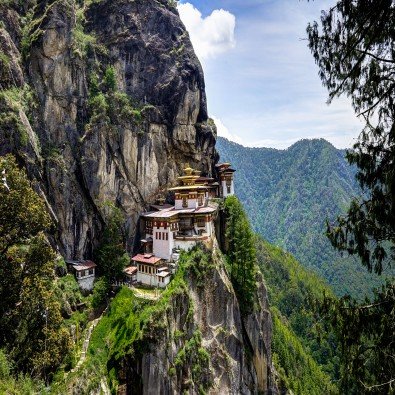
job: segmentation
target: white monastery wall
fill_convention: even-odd
[[[94,283],[95,275],[88,275],[90,276],[76,278],[81,289],[91,291],[93,288]]]
[[[189,208],[187,209],[195,209],[199,207],[198,203],[198,199],[194,198],[196,199],[187,199],[187,207],[183,207],[183,201],[184,200],[180,199],[175,200],[175,209],[177,210]]]
[[[234,184],[233,180],[231,183],[230,193],[228,193],[226,182],[226,180],[222,180],[221,183],[221,185],[223,193],[223,197],[226,198],[228,196],[234,195]]]
[[[173,231],[172,233],[169,228],[166,229],[163,227],[158,228],[154,227],[153,232],[153,254],[158,257],[168,260],[170,259],[174,245]],[[161,238],[157,238],[159,231]],[[166,241],[166,234],[168,239]]]
[[[149,286],[158,287],[165,288],[170,281],[170,276],[166,277],[163,282],[159,282],[156,274],[151,274],[143,273],[139,271],[137,274],[137,281]]]

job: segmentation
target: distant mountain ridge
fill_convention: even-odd
[[[326,219],[333,220],[339,215],[345,212],[352,197],[360,195],[361,191],[355,179],[355,169],[349,165],[345,158],[345,150],[338,150],[325,139],[301,140],[284,151],[270,148],[249,148],[219,137],[216,146],[222,161],[230,161],[236,169],[235,184],[236,192],[248,212],[254,229],[269,241],[292,253],[306,267],[313,270],[326,279],[338,296],[347,293],[360,297],[368,293],[371,287],[381,285],[382,279],[368,273],[355,259],[348,257],[341,257],[340,253],[334,250],[324,234]]]

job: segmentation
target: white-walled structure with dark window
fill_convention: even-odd
[[[67,264],[70,271],[74,273],[77,281],[81,289],[87,291],[92,291],[95,278],[95,272],[97,265],[93,261],[87,260],[83,261],[66,261]]]
[[[159,204],[151,206],[153,210],[142,214],[144,238],[141,240],[145,254],[139,254],[132,258],[137,268],[137,281],[151,286],[164,286],[170,281],[165,270],[155,270],[156,266],[164,267],[164,263],[174,261],[180,249],[188,250],[199,242],[211,242],[215,234],[214,220],[218,213],[218,204],[214,198],[223,198],[234,194],[233,175],[235,170],[230,168],[230,163],[217,165],[218,181],[210,177],[202,177],[200,172],[188,167],[184,169],[184,175],[178,177],[179,185],[168,190],[174,193],[175,201],[174,206],[165,203],[163,198]]]

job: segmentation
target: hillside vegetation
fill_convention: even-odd
[[[318,276],[304,269],[294,257],[280,248],[274,246],[252,233],[245,209],[236,196],[230,196],[225,201],[225,209],[227,220],[227,230],[226,234],[228,246],[226,256],[231,279],[240,303],[242,312],[246,310],[246,305],[253,309],[254,283],[252,279],[256,263],[264,277],[269,297],[269,301],[273,320],[273,331],[272,344],[273,360],[280,377],[279,385],[293,391],[294,395],[304,395],[337,394],[337,389],[334,383],[338,379],[339,361],[336,344],[333,336],[329,335],[325,340],[319,342],[315,327],[319,318],[316,313],[317,302],[321,301],[324,295],[332,295],[332,292],[326,283]]]
[[[322,300],[324,294],[333,295],[327,284],[315,274],[304,269],[296,259],[291,255],[265,241],[260,237],[256,237],[257,258],[259,267],[264,276],[268,292],[273,320],[273,360],[283,382],[287,388],[292,390],[296,394],[327,394],[336,393],[336,383],[339,373],[339,360],[337,348],[333,336],[329,334],[327,340],[319,342],[316,330],[316,325],[319,319],[315,312],[317,302]]]
[[[363,297],[372,287],[380,285],[382,281],[379,277],[369,274],[354,260],[334,250],[325,235],[326,219],[332,221],[339,215],[345,212],[352,197],[361,193],[354,178],[355,169],[349,166],[345,158],[345,151],[337,149],[325,140],[303,140],[296,143],[286,150],[279,150],[264,148],[248,148],[219,137],[217,147],[222,161],[230,161],[236,169],[235,180],[236,193],[246,208],[254,229],[270,242],[292,253],[305,267],[313,270],[327,280],[337,295],[349,293],[356,297]]]

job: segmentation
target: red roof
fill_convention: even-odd
[[[135,262],[151,264],[155,264],[154,265],[163,260],[160,258],[152,254],[138,254],[131,259]]]
[[[235,170],[230,167],[232,165],[229,163],[219,163],[221,164],[216,164],[216,166],[218,169],[220,173],[225,173],[233,172],[237,171]]]
[[[97,266],[93,261],[88,260],[86,261],[82,261],[82,262],[77,264],[73,264],[73,268],[77,271],[80,271],[89,269],[93,268]]]
[[[128,275],[132,275],[136,273],[137,271],[137,267],[135,266],[129,266],[124,269],[124,273]]]
[[[224,169],[228,168],[232,165],[228,162],[224,162],[226,163],[219,163],[215,165],[217,168]]]

